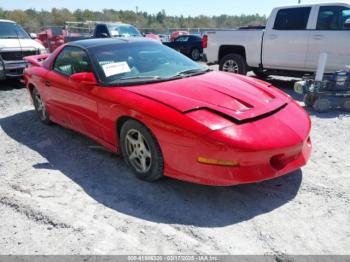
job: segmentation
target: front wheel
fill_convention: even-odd
[[[163,177],[164,162],[160,147],[157,141],[149,129],[139,122],[134,120],[128,120],[122,127],[120,135],[120,143],[121,149],[124,159],[127,164],[133,171],[137,177],[143,180],[148,181],[154,181],[159,179]]]
[[[45,104],[39,92],[35,87],[32,93],[33,101],[35,109],[39,118],[43,123],[48,125],[52,123],[51,122],[48,113],[46,109]]]
[[[244,57],[240,55],[236,54],[228,54],[221,59],[219,63],[219,70],[222,71],[234,73],[239,74],[246,75],[248,70],[248,66],[247,65]]]

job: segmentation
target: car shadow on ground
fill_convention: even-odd
[[[24,83],[20,80],[16,79],[10,79],[6,80],[0,80],[0,91],[3,90],[7,91],[10,90],[16,89],[20,89],[25,87]]]
[[[3,131],[11,138],[37,152],[45,158],[47,162],[35,164],[33,168],[59,170],[73,181],[83,188],[86,193],[98,202],[105,206],[127,215],[154,222],[174,224],[183,224],[204,227],[220,227],[237,223],[271,211],[291,201],[297,195],[302,179],[302,171],[298,170],[288,175],[272,180],[256,184],[243,185],[230,187],[212,187],[192,184],[171,179],[164,179],[155,183],[149,183],[137,180],[125,165],[122,158],[107,152],[93,149],[89,146],[97,146],[94,142],[85,137],[56,125],[46,126],[38,121],[34,111],[26,111],[0,120],[0,125]]]

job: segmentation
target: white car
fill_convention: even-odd
[[[6,20],[0,20],[0,80],[8,78],[18,78],[22,77],[24,68],[26,67],[26,63],[23,59],[23,57],[38,54],[42,54],[46,52],[45,47],[38,42],[32,39],[24,29],[12,21]]]
[[[209,64],[219,63],[220,70],[244,74],[251,68],[258,76],[265,76],[269,74],[286,75],[301,75],[307,72],[315,72],[320,54],[328,52],[328,60],[325,72],[332,72],[346,68],[346,65],[350,65],[350,5],[343,3],[321,3],[323,4],[302,5],[274,8],[269,18],[266,27],[261,29],[215,30],[206,32],[202,45],[206,46],[203,52]]]

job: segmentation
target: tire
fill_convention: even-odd
[[[309,93],[304,95],[304,99],[303,100],[306,107],[312,107],[314,103],[317,98],[318,97],[315,97],[311,94]]]
[[[317,112],[325,112],[329,110],[330,110],[331,106],[331,101],[330,103],[329,99],[325,98],[320,98],[316,100],[313,104],[313,109]]]
[[[245,60],[243,56],[236,54],[229,54],[220,59],[219,66],[219,70],[222,71],[240,74],[242,75],[246,75],[248,70],[248,67]]]
[[[344,111],[350,112],[350,98],[348,98],[344,100],[344,102],[343,107]]]
[[[35,109],[36,112],[41,122],[47,125],[49,125],[53,122],[50,121],[49,115],[46,109],[45,104],[40,95],[39,91],[35,88],[34,88],[32,92],[32,96]]]
[[[120,145],[123,157],[126,163],[133,171],[137,178],[150,182],[158,180],[163,177],[164,169],[164,162],[162,153],[159,145],[156,139],[149,129],[138,121],[133,120],[129,120],[123,124],[120,134]]]
[[[193,48],[191,51],[190,55],[192,60],[197,61],[201,60],[200,59],[200,55],[201,53],[199,49],[197,48]]]
[[[253,69],[253,71],[257,78],[261,79],[265,79],[269,77],[270,76],[266,73],[267,72],[259,69]]]

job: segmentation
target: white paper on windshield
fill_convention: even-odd
[[[111,76],[120,74],[129,72],[131,71],[129,66],[127,62],[123,61],[125,62],[120,62],[103,65],[102,67],[107,78]]]

